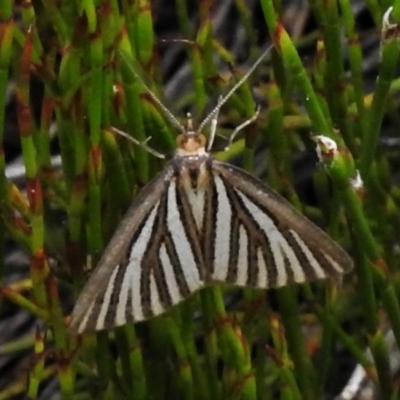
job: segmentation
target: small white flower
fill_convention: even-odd
[[[380,59],[382,56],[382,43],[388,38],[392,36],[396,37],[396,39],[398,39],[399,31],[399,24],[390,22],[390,16],[393,9],[391,5],[384,14],[382,18],[381,42],[380,51]]]
[[[383,37],[385,36],[386,32],[397,27],[397,24],[391,23],[390,20],[390,15],[393,9],[393,8],[391,5],[384,14],[382,20],[382,33]]]
[[[334,159],[336,156],[338,152],[337,143],[332,139],[326,136],[321,135],[317,135],[312,139],[314,139],[317,145],[316,147],[316,151],[320,162],[322,162],[327,159]]]

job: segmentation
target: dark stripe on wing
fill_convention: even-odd
[[[201,282],[205,279],[205,271],[201,246],[199,239],[199,235],[192,209],[185,190],[179,179],[177,179],[176,186],[176,198],[180,219],[184,229],[185,234],[188,240],[198,271]],[[180,243],[176,243],[170,248],[171,252],[171,256],[176,258],[177,263],[173,263],[173,267],[176,274],[177,280],[182,296],[187,296],[190,292],[182,270],[185,266],[180,264],[178,254]]]
[[[218,206],[218,199],[216,187],[211,168],[212,165],[206,164],[207,171],[209,174],[209,187],[205,194],[203,228],[203,232],[200,232],[200,243],[206,270],[205,282],[209,282],[214,272],[215,256],[215,251],[216,229]]]
[[[151,279],[151,275],[154,274],[157,286],[159,292],[160,300],[164,306],[168,306],[172,303],[163,274],[161,263],[159,257],[159,253],[163,238],[167,215],[168,188],[169,182],[165,182],[165,189],[161,197],[153,225],[152,233],[139,267],[141,268],[140,291],[142,311],[143,314],[147,319],[153,315],[153,311],[151,307],[151,291],[150,287]]]

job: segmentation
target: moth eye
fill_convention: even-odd
[[[176,139],[176,143],[178,147],[182,147],[187,141],[187,139],[185,135],[181,134],[179,134]]]
[[[207,140],[204,135],[199,135],[198,138],[198,142],[201,147],[205,147],[207,142]]]

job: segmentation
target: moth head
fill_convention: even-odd
[[[206,140],[205,136],[198,132],[193,129],[193,120],[189,112],[187,115],[187,120],[185,129],[182,133],[178,135],[176,141],[178,153],[182,155],[193,155],[205,152]]]
[[[205,136],[194,131],[188,131],[179,135],[176,140],[178,152],[182,155],[188,155],[197,154],[205,150],[206,140]]]

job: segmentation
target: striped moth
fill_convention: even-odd
[[[199,130],[194,130],[190,119],[184,128],[161,103],[138,76],[137,77],[170,120],[182,130],[177,139],[177,149],[172,159],[159,174],[136,197],[106,248],[100,261],[79,297],[72,314],[70,327],[73,332],[79,333],[116,327],[131,322],[138,322],[163,313],[206,285],[221,282],[239,286],[268,289],[325,278],[336,279],[353,267],[349,255],[320,229],[300,213],[287,201],[258,179],[241,169],[213,158],[210,151],[215,133],[217,117],[220,108],[237,88],[246,80],[270,50],[270,47],[259,58],[249,71],[229,92],[199,126]],[[209,143],[200,131],[210,121],[212,126]],[[233,136],[251,120],[235,130]]]

